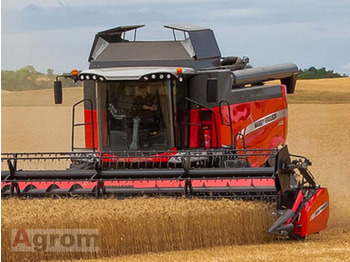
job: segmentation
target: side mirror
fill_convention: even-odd
[[[217,96],[218,82],[217,78],[209,78],[211,79],[207,79],[207,102],[217,102]]]
[[[62,104],[62,82],[60,81],[54,81],[54,94],[55,104]]]

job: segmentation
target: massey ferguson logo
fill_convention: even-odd
[[[257,130],[262,127],[272,123],[285,117],[289,114],[288,113],[287,109],[283,109],[278,111],[277,111],[270,114],[259,119],[248,125],[245,129],[241,130],[241,133],[245,135],[247,135]],[[284,123],[282,119],[279,123],[279,125]]]
[[[328,201],[323,204],[311,215],[310,220],[311,221],[321,214],[328,206]]]
[[[44,252],[98,252],[98,243],[99,233],[97,229],[12,229],[11,240],[11,250],[14,252],[33,252],[37,251]]]
[[[267,124],[275,120],[276,118],[277,120],[277,113],[273,113],[275,114],[272,114],[254,123],[254,127],[257,128]]]

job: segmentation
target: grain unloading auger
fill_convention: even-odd
[[[73,106],[72,136],[72,151],[63,153],[2,153],[2,197],[21,196],[37,197],[46,196],[73,196],[77,195],[99,197],[110,195],[118,197],[143,196],[177,196],[275,201],[280,218],[270,229],[271,233],[287,234],[302,237],[321,231],[326,227],[329,211],[327,189],[317,185],[308,169],[310,161],[303,157],[290,155],[285,144],[287,131],[287,93],[293,93],[297,76],[297,68],[294,63],[245,69],[249,58],[222,57],[213,33],[210,29],[184,25],[164,26],[173,30],[174,41],[136,41],[136,30],[143,25],[119,27],[100,32],[96,35],[89,58],[90,69],[80,72],[75,70],[70,74],[58,76],[54,86],[56,103],[62,103],[62,85],[58,78],[63,77],[84,82],[84,99]],[[85,146],[80,148],[75,145],[75,129],[80,126],[85,129]],[[76,123],[75,110],[80,103],[84,105],[84,123]],[[279,79],[281,84],[264,85],[265,81]],[[126,33],[135,30],[133,40],[126,40]],[[184,35],[178,40],[179,32]]]

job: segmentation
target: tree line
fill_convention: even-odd
[[[334,70],[326,70],[326,68],[324,67],[317,69],[315,67],[311,67],[308,69],[299,69],[298,72],[298,79],[314,79],[331,78],[348,77],[348,76],[344,74],[342,75],[333,71]]]
[[[55,75],[53,69],[48,69],[46,74],[38,72],[33,66],[29,65],[15,71],[5,70],[1,70],[1,89],[5,90],[14,91],[36,90],[39,89],[48,89],[53,87],[53,82],[57,75]],[[298,69],[298,79],[315,79],[328,78],[349,77],[346,75],[341,75],[337,73],[332,70],[327,70],[323,67],[317,70],[315,67],[311,67],[308,69]],[[82,86],[81,82],[74,83],[71,79],[61,79],[64,87],[73,87]]]
[[[29,65],[15,71],[7,70],[1,70],[1,89],[11,91],[15,91],[36,90],[53,88],[53,81],[55,81],[57,75],[55,74],[53,69],[48,69],[46,74],[38,72],[33,66]],[[63,81],[63,86],[68,87],[75,87],[83,85],[81,82],[74,83],[71,79],[59,79]]]

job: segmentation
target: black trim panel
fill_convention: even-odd
[[[96,110],[96,99],[95,82],[91,80],[89,81],[84,81],[84,97],[85,99],[89,99],[92,101],[93,107],[92,109],[95,110]],[[90,107],[90,103],[84,102],[84,109],[89,110],[91,109]]]
[[[237,89],[232,89],[231,93],[230,94],[227,98],[230,104],[235,104],[249,102],[264,100],[266,100],[276,98],[281,98],[282,94],[280,85],[276,85],[272,86],[265,86],[249,87],[245,87]]]

